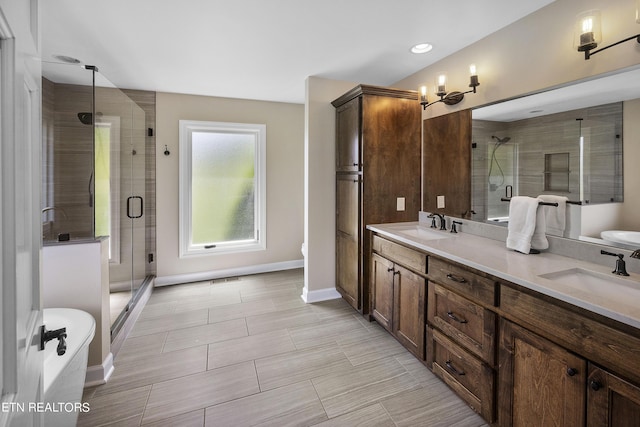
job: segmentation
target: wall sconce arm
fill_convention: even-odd
[[[640,34],[635,35],[612,44],[593,51],[589,50],[584,50],[585,58],[585,60],[589,60],[591,56],[595,55],[597,53],[618,45],[634,39],[639,43],[640,43]]]

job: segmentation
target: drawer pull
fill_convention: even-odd
[[[462,324],[465,324],[469,322],[465,319],[462,319],[456,316],[453,312],[449,311],[448,310],[447,315],[448,317],[453,320]]]
[[[454,367],[453,366],[450,360],[447,360],[445,363],[446,366],[450,371],[459,376],[464,376],[465,374],[464,372],[460,371],[459,371]]]
[[[448,279],[454,281],[458,283],[465,283],[468,281],[464,278],[459,276],[453,275],[455,274],[448,273],[446,276]]]
[[[394,269],[393,267],[390,268],[389,269],[388,267],[387,272],[391,272],[395,270]]]

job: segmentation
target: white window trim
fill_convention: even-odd
[[[236,253],[266,250],[266,124],[231,123],[219,122],[180,120],[179,125],[180,132],[179,139],[179,252],[180,258],[218,254]],[[205,248],[205,244],[195,246],[191,241],[191,196],[191,170],[192,166],[191,135],[194,131],[208,132],[215,131],[226,132],[249,133],[254,134],[256,138],[255,176],[257,181],[255,186],[256,194],[255,212],[256,224],[256,238],[251,240],[229,242],[218,244],[212,248]]]

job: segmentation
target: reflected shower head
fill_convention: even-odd
[[[512,138],[508,137],[500,138],[496,136],[491,136],[491,138],[496,139],[498,144],[501,145],[507,143]]]
[[[93,114],[90,112],[81,112],[77,114],[77,115],[79,119],[82,123],[86,125],[90,125],[93,124]]]

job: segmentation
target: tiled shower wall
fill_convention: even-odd
[[[581,128],[585,141],[586,152],[585,161],[586,184],[584,188],[584,199],[593,204],[623,201],[622,150],[622,103],[609,104],[512,122],[473,121],[473,142],[477,146],[473,150],[473,173],[472,198],[473,208],[477,214],[474,219],[486,219],[488,203],[501,203],[499,198],[505,195],[504,185],[513,184],[508,182],[496,190],[497,197],[492,197],[488,188],[488,173],[491,150],[496,141],[490,137],[495,135],[501,138],[510,137],[508,144],[516,144],[518,152],[517,161],[518,178],[512,195],[523,195],[536,196],[540,194],[551,193],[565,196],[572,200],[580,200],[579,169],[579,139]],[[545,154],[569,153],[570,164],[569,191],[544,191]]]
[[[55,206],[55,210],[43,215],[43,232],[45,240],[55,240],[59,233],[69,233],[72,238],[93,237],[93,212],[89,202],[90,198],[90,182],[92,170],[93,142],[93,126],[81,124],[77,116],[78,112],[92,112],[92,90],[90,86],[56,84],[43,78],[43,103],[42,107],[43,139],[42,207]],[[144,205],[145,223],[145,267],[147,275],[156,275],[156,262],[149,262],[149,254],[155,254],[155,217],[155,92],[132,90],[122,90],[145,112],[145,201]]]

